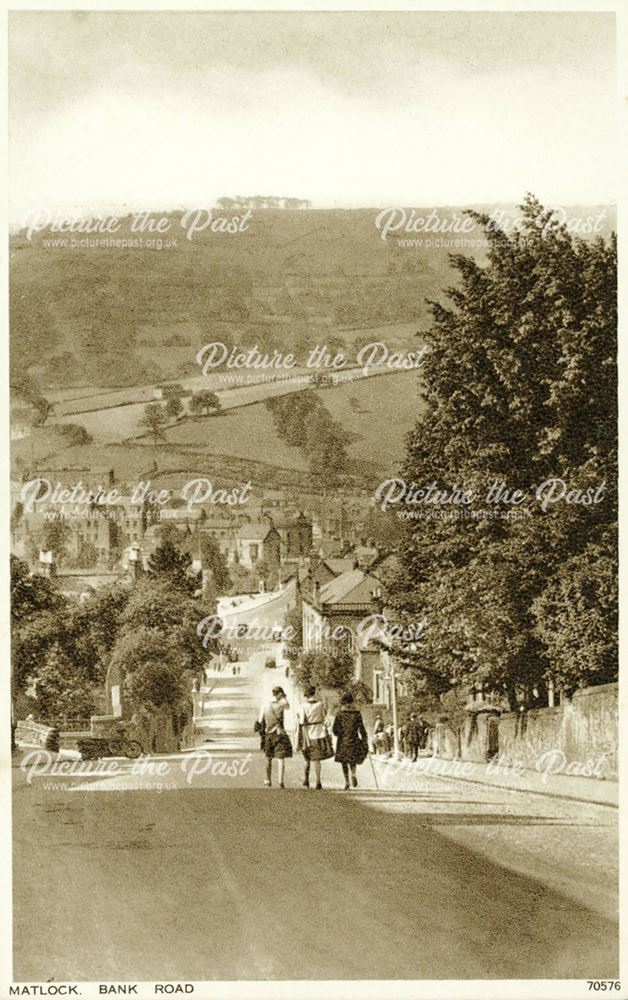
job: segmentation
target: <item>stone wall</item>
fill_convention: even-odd
[[[22,721],[18,721],[15,728],[15,742],[19,745],[42,747],[52,751],[57,751],[59,748],[59,733],[57,729],[46,725],[38,723],[31,719],[27,719]]]
[[[618,769],[618,684],[610,684],[584,689],[575,693],[572,699],[556,707],[499,715],[490,710],[470,714],[460,734],[460,744],[457,733],[445,723],[435,725],[432,738],[434,756],[446,759],[460,758],[464,760],[484,762],[497,755],[521,762],[528,768],[536,768],[541,757],[545,755],[545,766],[552,766],[552,773],[578,774],[585,776],[616,778]],[[550,765],[547,754],[554,752]]]
[[[588,761],[599,762],[603,757],[603,767],[600,763],[601,776],[613,778],[617,776],[618,732],[618,684],[610,684],[584,689],[575,693],[571,700],[553,708],[540,709],[518,714],[509,713],[502,716],[499,722],[499,752],[524,761],[527,767],[535,767],[540,756],[550,751],[556,751],[557,762],[563,754],[565,765],[564,774],[569,764],[586,766]]]

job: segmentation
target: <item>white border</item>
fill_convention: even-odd
[[[10,10],[55,11],[78,10],[130,12],[170,11],[175,12],[216,11],[362,11],[407,12],[416,11],[615,12],[617,16],[618,72],[617,114],[620,143],[620,158],[618,208],[619,258],[619,320],[620,402],[626,397],[626,336],[628,332],[628,269],[626,265],[628,210],[628,133],[627,123],[628,81],[628,11],[625,0],[467,0],[401,0],[372,3],[350,0],[291,3],[286,0],[233,0],[229,3],[195,0],[177,3],[172,0],[155,0],[151,2],[91,0],[42,0],[38,2],[2,0],[2,134],[7,137],[7,17]],[[482,1000],[549,998],[569,1000],[592,995],[584,980],[457,980],[381,981],[217,982],[194,983],[196,1000],[221,1000],[232,997],[255,1000],[290,1000],[323,997],[334,1000],[346,997],[372,998],[392,997],[399,1000],[475,998]],[[10,759],[7,736],[0,749],[1,776],[0,787],[0,842],[3,856],[1,905],[3,932],[0,936],[0,1000],[8,1000],[12,957],[11,924],[11,868]],[[0,254],[2,273],[2,314],[0,403],[6,443],[0,458],[0,468],[5,486],[9,481],[8,314],[8,203],[3,197],[0,210],[5,235]],[[8,650],[8,611],[9,497],[6,488],[1,493],[3,528],[0,555],[2,562],[0,602],[3,610],[0,625],[4,655],[1,699],[3,732],[8,734],[10,714]],[[621,846],[625,843],[626,791],[620,781],[620,907],[623,918],[627,889],[627,864],[621,862]],[[609,997],[628,998],[625,920],[620,921],[621,940],[620,973],[623,990],[605,994]],[[624,531],[626,500],[620,499],[620,595],[626,595],[623,569],[626,555]],[[625,771],[628,741],[620,724],[620,774]],[[83,998],[100,997],[96,983],[80,982],[79,987]],[[625,438],[628,419],[628,407],[620,404],[620,443]],[[628,695],[623,684],[620,688],[620,711],[623,722],[628,716]],[[154,981],[138,984],[138,997],[154,997]],[[620,617],[620,663],[626,646],[625,614]],[[627,478],[622,464],[620,468],[620,498]],[[7,178],[7,159],[5,153],[3,173]]]

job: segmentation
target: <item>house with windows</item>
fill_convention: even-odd
[[[302,559],[310,554],[312,547],[312,522],[302,511],[296,514],[286,515],[272,518],[273,524],[281,539],[281,558],[282,562]]]
[[[209,536],[214,539],[228,564],[233,563],[237,557],[237,541],[236,536],[239,523],[233,518],[213,516],[208,516],[200,520],[198,527],[200,536]]]
[[[271,572],[279,569],[281,558],[281,537],[271,521],[261,522],[243,523],[236,532],[236,546],[237,560],[242,567],[252,570],[258,562],[265,562]]]
[[[316,573],[310,576],[303,590],[302,609],[303,647],[306,652],[348,652],[352,655],[354,667],[353,679],[364,683],[373,692],[373,703],[381,705],[390,705],[390,677],[391,659],[388,638],[382,624],[381,581],[353,564],[351,568],[344,570],[321,585],[316,579]],[[398,684],[398,693],[404,693],[402,685]]]
[[[329,651],[332,647],[341,652],[351,652],[356,662],[356,680],[360,673],[359,660],[367,648],[364,638],[364,622],[377,612],[377,597],[380,586],[379,581],[358,568],[353,568],[334,577],[322,586],[314,579],[303,597],[303,646],[305,651]]]

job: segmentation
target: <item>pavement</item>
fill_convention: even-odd
[[[373,756],[372,760],[376,770],[379,786],[393,790],[408,791],[421,786],[427,773],[448,780],[469,782],[501,789],[505,792],[523,792],[578,802],[598,804],[618,808],[618,782],[614,780],[582,777],[551,772],[551,768],[560,767],[562,762],[557,755],[542,770],[520,769],[517,763],[507,758],[498,759],[485,763],[454,761],[424,757],[413,763],[409,759],[388,754]]]
[[[617,875],[617,812],[614,807],[431,774],[414,775],[411,788],[394,788],[375,778],[387,764],[367,761],[358,771],[359,789],[345,793],[340,765],[323,762],[323,792],[303,789],[300,754],[286,762],[286,790],[263,788],[264,761],[253,727],[260,703],[276,682],[289,689],[282,667],[266,669],[267,648],[243,644],[241,674],[217,670],[208,675],[208,698],[195,751],[137,761],[108,761],[109,773],[55,774],[14,764],[14,980],[143,980],[456,979],[616,979],[618,975]]]

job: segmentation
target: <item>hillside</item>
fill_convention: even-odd
[[[246,232],[233,234],[204,231],[187,240],[179,214],[167,215],[174,247],[164,235],[162,248],[71,246],[72,235],[18,232],[10,237],[11,362],[15,374],[31,373],[42,391],[90,385],[96,388],[134,385],[199,373],[194,358],[199,346],[212,340],[302,351],[330,337],[343,344],[353,329],[407,322],[420,327],[427,322],[425,298],[439,298],[452,279],[448,252],[483,254],[478,227],[468,234],[447,233],[413,245],[404,245],[405,231],[389,233],[385,241],[375,223],[379,210],[263,210],[254,212]],[[129,217],[122,220],[115,239],[139,241]],[[441,220],[460,218],[460,210],[434,209]],[[568,209],[571,215],[586,215],[596,209]],[[605,234],[613,224],[613,213],[606,211]],[[417,215],[427,216],[432,209],[415,209]],[[73,242],[88,241],[78,233]],[[489,211],[492,206],[474,206]]]
[[[15,474],[20,478],[28,470],[46,469],[114,468],[117,477],[128,480],[149,474],[152,480],[185,482],[190,475],[232,475],[235,482],[242,475],[266,486],[280,485],[285,481],[309,481],[308,462],[301,449],[288,446],[278,434],[270,414],[263,402],[254,402],[223,411],[215,416],[187,418],[166,431],[166,441],[155,444],[146,436],[130,441],[116,443],[114,434],[94,439],[93,443],[70,446],[55,427],[38,428],[32,435],[11,443]],[[372,488],[382,477],[396,473],[403,454],[405,436],[420,412],[417,372],[402,372],[373,377],[356,382],[318,390],[325,406],[351,435],[352,441],[348,449],[354,475],[368,488]],[[106,417],[92,414],[94,424]],[[107,417],[121,411],[101,411]],[[394,403],[394,419],[390,417],[392,399]],[[93,428],[84,416],[82,422]]]
[[[30,242],[23,233],[11,237],[11,317],[13,368],[36,375],[40,387],[129,385],[199,373],[194,358],[199,346],[211,340],[302,350],[335,334],[342,341],[346,328],[426,320],[424,296],[435,295],[451,280],[446,250],[421,254],[414,249],[400,251],[391,240],[381,241],[371,211],[262,211],[252,217],[250,231],[233,235],[202,232],[187,240],[176,215],[172,217],[177,244],[173,249],[66,248],[47,246],[50,233],[35,234]],[[127,223],[118,236],[132,238]]]

